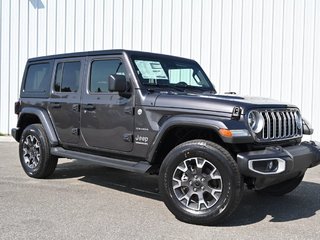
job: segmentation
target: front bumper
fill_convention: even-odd
[[[303,142],[298,145],[286,147],[282,147],[278,146],[274,147],[268,147],[263,150],[253,151],[237,154],[237,161],[241,175],[254,179],[254,185],[256,189],[261,189],[287,180],[298,176],[304,174],[307,169],[320,164],[320,143],[311,141],[309,142]]]

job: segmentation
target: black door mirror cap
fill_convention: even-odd
[[[111,74],[108,79],[108,88],[110,92],[117,92],[122,93],[126,91],[127,89],[127,84],[126,77],[123,75]]]

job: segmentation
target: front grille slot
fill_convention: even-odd
[[[260,112],[263,117],[264,121],[264,127],[261,132],[261,133],[257,135],[259,139],[264,141],[271,140],[279,140],[292,138],[297,137],[301,137],[302,133],[301,129],[299,129],[296,123],[296,119],[298,110],[294,109],[288,109],[286,110],[264,110]]]

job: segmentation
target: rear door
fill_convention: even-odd
[[[113,56],[111,57],[96,57],[88,58],[88,76],[85,88],[83,92],[81,107],[81,132],[87,146],[104,150],[106,149],[120,151],[131,151],[133,147],[133,127],[134,123],[133,110],[133,98],[132,94],[128,94],[125,96],[121,96],[116,92],[108,92],[108,78],[110,74],[119,74],[127,76],[127,71],[124,62],[120,56]]]
[[[48,105],[48,109],[52,119],[59,138],[62,144],[75,145],[79,142],[80,124],[80,98],[81,94],[80,87],[83,74],[82,73],[84,66],[84,60],[81,58],[71,58],[69,59],[55,60],[53,85],[52,88],[51,97]]]

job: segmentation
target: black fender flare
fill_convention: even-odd
[[[23,120],[23,115],[29,114],[34,115],[38,117],[41,123],[44,128],[47,135],[49,141],[52,146],[57,146],[59,142],[57,136],[50,118],[48,113],[43,109],[32,107],[24,107],[21,112],[20,112],[18,121],[17,126],[19,129],[22,125],[23,127],[22,118]]]
[[[182,126],[199,127],[211,129],[217,132],[218,134],[219,129],[222,128],[227,128],[222,119],[220,120],[209,117],[206,118],[197,116],[187,115],[181,115],[177,116],[174,116],[168,119],[159,129],[159,131],[155,137],[149,149],[147,156],[147,160],[151,163],[154,159],[153,158],[156,151],[164,135],[170,130],[175,127]]]

